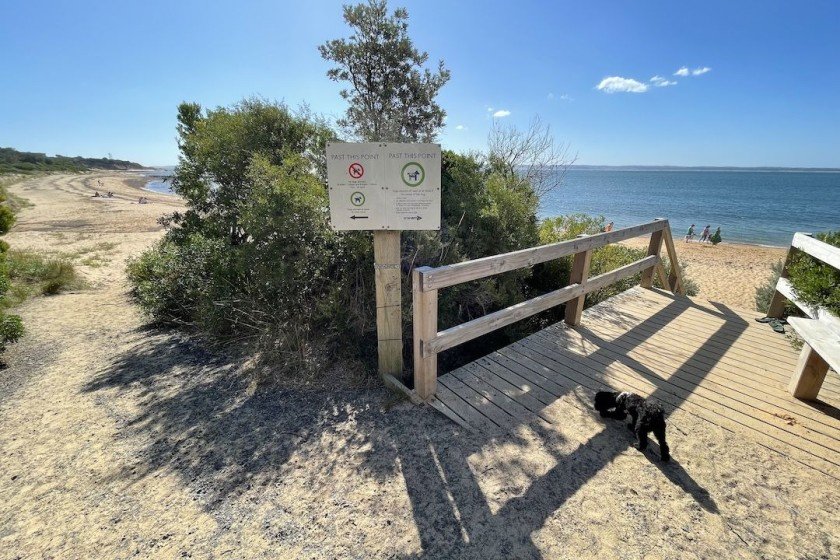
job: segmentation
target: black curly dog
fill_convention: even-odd
[[[661,454],[661,459],[664,463],[670,459],[669,448],[665,439],[666,425],[663,408],[655,402],[649,401],[636,394],[628,392],[616,392],[598,391],[595,396],[595,409],[599,411],[602,417],[610,417],[622,420],[629,414],[632,421],[626,425],[636,434],[637,442],[636,448],[643,452],[647,447],[648,441],[648,433],[652,432],[659,443]]]

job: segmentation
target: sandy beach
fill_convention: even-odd
[[[24,320],[28,334],[6,352],[0,384],[0,558],[569,558],[832,558],[840,554],[840,489],[836,480],[679,409],[668,418],[673,461],[666,466],[630,447],[626,427],[606,424],[590,407],[591,393],[576,390],[548,405],[544,413],[563,420],[551,428],[525,423],[499,438],[477,439],[431,408],[416,406],[383,388],[337,387],[329,391],[254,387],[245,364],[179,332],[152,328],[130,298],[124,262],[164,234],[157,218],[183,206],[175,197],[139,191],[137,177],[115,173],[35,177],[9,188],[29,201],[6,239],[13,247],[60,254],[73,260],[89,286],[74,292],[31,299],[15,310]],[[753,288],[784,250],[724,245],[715,248],[677,244],[704,296],[750,309]],[[114,199],[91,199],[94,190],[115,192]],[[148,196],[150,205],[137,205],[138,196]]]
[[[755,288],[767,281],[771,274],[771,265],[785,259],[787,249],[756,245],[723,243],[716,245],[694,242],[685,243],[682,238],[674,234],[676,247],[679,257],[686,268],[686,276],[698,284],[699,290],[697,297],[711,301],[719,302],[742,309],[751,310],[755,309]],[[629,246],[647,249],[648,238],[637,238],[623,243]]]

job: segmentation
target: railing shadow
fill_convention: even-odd
[[[541,558],[541,553],[531,540],[532,533],[542,527],[546,520],[576,492],[629,447],[634,439],[622,422],[607,426],[569,454],[555,454],[556,466],[533,482],[523,494],[509,500],[495,513],[490,512],[485,502],[480,499],[480,488],[463,456],[453,462],[427,459],[404,474],[424,552],[416,556],[437,557],[479,556],[494,553],[504,557]],[[747,322],[723,306],[703,307],[704,312],[725,320],[682,365],[690,364],[704,375],[709,373],[733,343],[733,332],[737,336],[747,328]],[[630,323],[627,315],[623,319],[628,331],[611,341],[627,348],[641,347],[649,337],[646,332],[666,318],[698,306],[686,298],[673,297],[668,305],[640,322]],[[692,497],[706,511],[717,515],[718,508],[710,493],[698,483],[677,459],[665,464],[645,454],[670,481]],[[669,390],[669,382],[637,361],[628,364],[656,387],[650,397],[669,404],[671,409],[678,407],[693,391],[681,391],[679,396]],[[603,366],[592,369],[595,379],[601,388],[625,389],[615,386],[606,373],[607,365],[616,359],[600,345],[603,341],[585,328],[578,328],[584,337],[599,348],[587,356],[595,363],[600,356]],[[416,468],[427,469],[432,462],[441,467],[439,486],[430,490],[427,480],[416,485],[411,477]],[[430,507],[429,500],[439,500],[450,503],[451,517],[429,515],[447,507]],[[470,446],[478,452],[492,442],[476,434],[470,437]],[[419,458],[400,451],[401,462],[405,465]],[[430,443],[429,455],[434,457],[439,451]],[[562,363],[564,356],[558,352],[558,363]],[[702,349],[705,358],[696,359]]]
[[[396,413],[385,412],[392,395],[385,390],[303,391],[255,391],[238,362],[210,353],[199,343],[173,333],[145,333],[143,342],[96,374],[84,391],[102,395],[130,396],[137,410],[121,419],[119,431],[146,443],[134,462],[114,469],[109,478],[131,485],[162,472],[173,473],[199,497],[199,503],[211,513],[223,510],[226,503],[258,488],[275,488],[304,472],[314,505],[319,487],[333,483],[337,475],[347,476],[347,465],[360,463],[353,476],[369,476],[381,484],[402,476],[423,551],[414,556],[441,557],[493,557],[540,558],[541,553],[531,537],[557,509],[628,448],[633,438],[622,424],[605,425],[590,438],[578,444],[537,423],[532,428],[544,447],[553,455],[556,465],[494,511],[481,488],[478,476],[470,466],[470,457],[494,443],[525,447],[516,432],[494,440],[464,431],[442,416],[425,408],[401,405]],[[709,512],[718,511],[713,499],[679,462],[679,454],[672,463],[657,466],[667,478]],[[643,344],[637,328],[651,326],[647,321],[618,339],[633,347]],[[643,373],[658,385],[652,396],[657,399],[667,394],[667,383],[650,370]],[[719,355],[728,343],[712,334],[706,347]],[[605,366],[594,374],[598,388],[610,386]],[[691,304],[676,297],[659,318]],[[591,354],[605,364],[614,362],[612,355],[600,349]],[[368,505],[358,504],[358,515],[373,515]],[[707,357],[695,365],[708,371],[712,366]],[[727,316],[730,334],[736,318]],[[558,352],[559,365],[566,358]]]

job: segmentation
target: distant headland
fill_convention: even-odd
[[[89,158],[78,156],[66,156],[60,155],[48,156],[44,153],[22,152],[12,148],[0,148],[0,174],[26,174],[38,172],[59,171],[79,172],[93,169],[108,170],[139,170],[146,169],[143,165],[131,161],[106,158]]]

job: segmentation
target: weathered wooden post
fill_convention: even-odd
[[[658,256],[660,255],[663,242],[664,230],[661,229],[651,234],[648,251],[648,256]],[[650,268],[643,270],[641,274],[640,286],[644,288],[651,288],[655,266]],[[673,262],[672,267],[676,265]]]
[[[585,284],[589,275],[590,266],[591,262],[592,250],[590,249],[584,251],[575,253],[570,278],[570,284]],[[574,326],[580,323],[585,300],[585,294],[567,302],[565,310],[565,321],[567,325]],[[579,234],[578,238],[584,238],[588,236]]]
[[[374,256],[378,353],[378,370],[380,375],[391,375],[398,379],[402,379],[403,367],[403,354],[401,300],[401,251],[400,246],[401,232],[396,230],[374,231]]]
[[[432,397],[436,390],[437,368],[437,353],[432,353],[424,357],[423,348],[423,340],[432,340],[437,334],[438,293],[436,289],[423,291],[422,282],[422,271],[429,270],[429,267],[422,267],[414,270],[412,279],[413,313],[413,343],[414,369],[414,380],[415,390],[421,399],[426,400]]]

